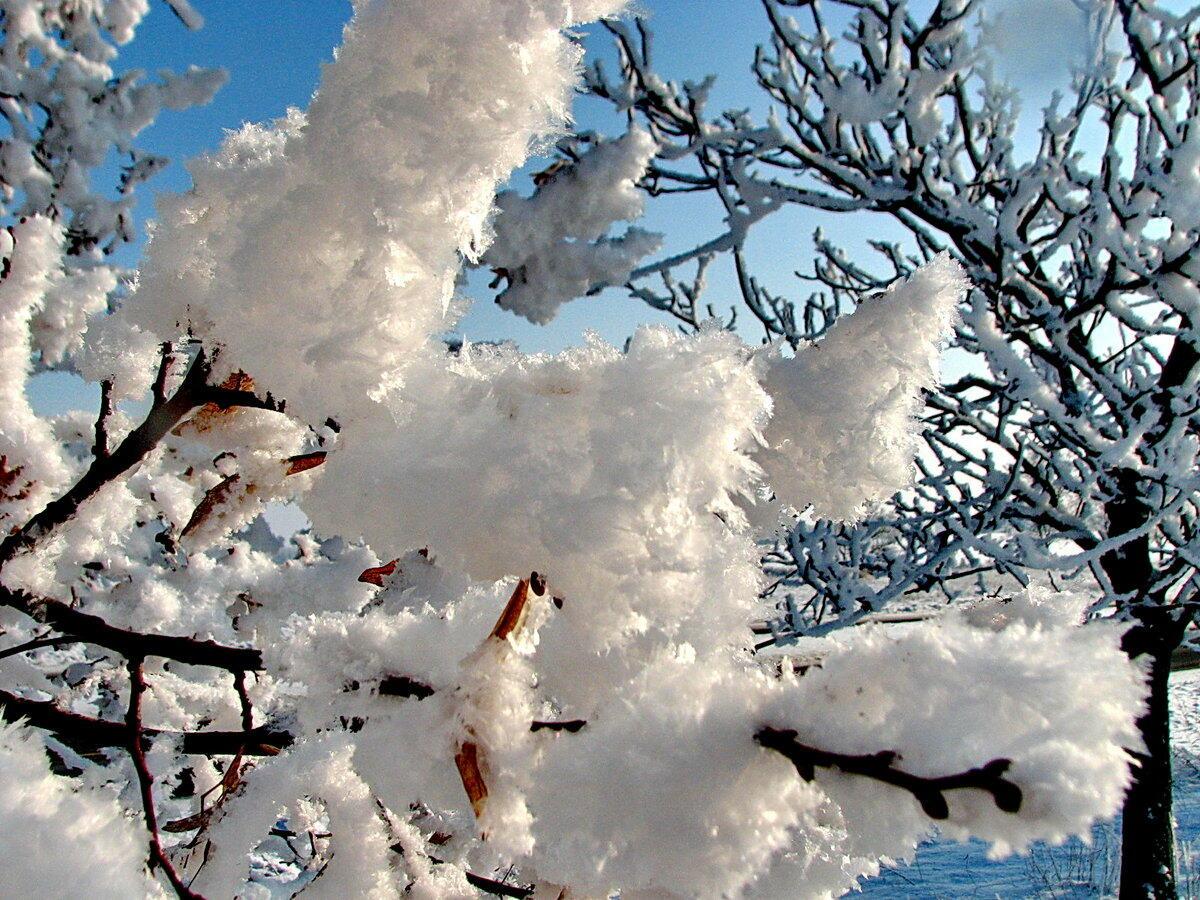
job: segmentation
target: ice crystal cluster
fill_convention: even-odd
[[[874,764],[928,780],[1006,760],[1017,806],[974,786],[945,790],[944,834],[990,840],[998,854],[1084,832],[1119,806],[1144,689],[1111,624],[1080,625],[1082,607],[1070,598],[1025,596],[903,633],[864,628],[816,644],[817,663],[755,656],[748,627],[763,587],[753,522],[770,521],[776,503],[846,517],[908,482],[917,393],[935,377],[937,350],[966,284],[957,266],[942,257],[840,322],[823,342],[791,352],[750,346],[715,325],[690,336],[648,326],[619,349],[592,338],[556,356],[442,341],[464,304],[454,290],[464,258],[509,271],[508,307],[539,322],[595,281],[618,278],[657,242],[636,230],[608,239],[608,227],[641,211],[634,188],[654,149],[644,132],[601,143],[526,199],[495,193],[511,172],[565,128],[581,50],[562,29],[621,11],[622,2],[542,0],[361,1],[309,110],[231,134],[219,152],[192,164],[193,191],[165,199],[133,294],[111,315],[84,322],[62,314],[56,343],[120,397],[151,384],[166,342],[157,409],[203,365],[211,386],[272,401],[246,406],[198,405],[126,474],[97,488],[61,527],[28,529],[31,544],[3,564],[4,586],[63,601],[118,628],[262,651],[249,676],[149,654],[131,661],[82,641],[0,658],[0,676],[25,698],[117,723],[137,695],[160,840],[190,890],[203,894],[464,897],[505,876],[553,896],[832,896],[912,850],[932,829],[931,808],[910,789],[820,763],[812,772],[756,739],[766,728],[793,732],[796,743],[840,755],[897,754]],[[28,730],[7,729],[0,778],[6,885],[37,883],[47,833],[71,845],[62,873],[103,897],[148,892],[137,752],[84,753],[50,728],[45,741],[73,779],[50,775]],[[63,229],[44,212],[10,231],[0,313],[4,522],[15,528],[94,464],[91,417],[38,420],[24,399],[34,320],[58,301]],[[314,527],[280,541],[260,516],[269,500],[296,501]],[[43,634],[28,617],[16,598],[0,614],[5,632],[18,641]],[[250,728],[241,752],[203,753],[189,739]],[[111,442],[141,434],[120,410],[107,419]],[[119,793],[134,822],[120,818],[109,790]],[[6,4],[34,16],[41,3]]]
[[[495,238],[482,260],[509,283],[497,299],[498,304],[540,325],[552,320],[561,304],[605,285],[622,283],[640,260],[660,247],[660,236],[632,226],[620,237],[606,236],[615,221],[633,221],[642,214],[644,198],[636,187],[657,147],[651,135],[636,128],[618,140],[597,144],[565,170],[541,173],[546,180],[529,199],[507,190],[496,196],[497,217]]]

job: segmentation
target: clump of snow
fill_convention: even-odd
[[[999,757],[1014,760],[1007,777],[1022,789],[1023,801],[1018,814],[1002,813],[982,790],[947,791],[951,818],[938,826],[946,835],[964,840],[970,834],[992,843],[995,854],[1005,855],[1040,839],[1058,843],[1070,835],[1086,833],[1094,817],[1111,817],[1119,808],[1129,780],[1129,758],[1124,748],[1140,746],[1133,719],[1142,711],[1146,688],[1143,674],[1129,664],[1120,649],[1121,625],[1113,623],[1074,624],[1072,610],[1051,612],[1042,600],[1017,597],[1011,603],[1030,614],[979,627],[970,616],[949,615],[931,627],[909,628],[897,633],[882,627],[860,629],[837,639],[838,650],[826,655],[820,666],[800,680],[801,693],[781,695],[777,714],[802,734],[841,731],[837,750],[857,754],[884,747],[901,753],[901,767],[922,775],[963,771]],[[849,818],[866,793],[893,790],[834,775],[827,790]],[[879,828],[900,834],[923,817],[915,801],[897,794],[892,817]],[[805,681],[827,700],[802,705]],[[855,828],[860,839],[870,837],[870,829]],[[1079,703],[1079,692],[1086,692],[1088,703]]]
[[[388,837],[371,796],[369,788],[355,772],[352,763],[354,748],[345,738],[336,736],[302,743],[285,754],[255,767],[236,803],[229,803],[206,836],[210,839],[208,862],[200,869],[194,888],[206,896],[227,896],[237,893],[247,877],[248,855],[280,818],[286,816],[288,807],[305,796],[323,800],[331,828],[338,835],[321,879],[334,896],[387,899],[394,897],[401,891],[389,862]]]
[[[147,847],[142,824],[123,811],[114,794],[104,787],[69,781],[52,773],[38,733],[21,725],[0,723],[0,821],[0,853],[4,856],[3,888],[7,896],[73,896],[85,885],[88,895],[100,898],[163,897],[164,893],[148,874],[145,865]]]
[[[764,383],[774,402],[774,412],[765,432],[766,447],[754,455],[780,501],[800,511],[811,505],[819,516],[854,518],[866,503],[886,498],[909,483],[917,440],[913,420],[920,407],[920,392],[936,383],[938,368],[938,345],[948,334],[967,284],[962,268],[948,256],[940,256],[878,297],[864,302],[853,314],[837,322],[820,343],[799,347],[793,360],[776,353],[767,357]]]
[[[123,317],[116,315],[99,315],[92,318],[84,335],[82,346],[72,359],[82,377],[95,383],[110,381],[113,386],[113,400],[140,399],[148,392],[157,369],[161,342],[152,334],[144,331]]]
[[[0,519],[10,527],[41,507],[68,477],[68,470],[49,423],[35,414],[25,394],[32,356],[30,322],[61,273],[62,227],[47,217],[35,216],[0,232],[0,254],[6,261],[6,270],[0,281],[0,460],[0,477],[4,486],[0,487]]]
[[[1094,599],[1081,592],[1056,591],[1044,586],[1033,585],[1013,597],[989,598],[963,608],[959,613],[963,620],[974,626],[999,631],[1013,623],[1023,623],[1031,627],[1072,626],[1083,622]]]
[[[193,30],[197,30],[203,27],[204,23],[203,17],[191,4],[188,0],[167,0],[168,4],[172,10],[189,29]]]
[[[228,138],[220,152],[192,164],[193,192],[164,200],[138,288],[122,313],[164,341],[189,331],[219,349],[217,379],[240,368],[306,420],[317,423],[334,414],[342,424],[373,409],[372,402],[402,384],[405,368],[426,350],[428,338],[453,324],[451,299],[461,256],[477,257],[489,243],[488,220],[496,187],[536,144],[563,127],[581,50],[559,33],[577,14],[611,14],[620,3],[595,3],[582,12],[555,2],[402,4],[362,1],[307,113],[294,110],[269,127],[249,125]]]
[[[47,291],[40,308],[32,322],[33,340],[43,365],[53,365],[78,352],[81,348],[89,317],[106,310],[108,297],[117,285],[116,273],[110,266],[96,265],[67,270]]]
[[[637,186],[657,148],[650,134],[635,128],[619,140],[597,143],[575,163],[557,172],[528,199],[506,190],[496,197],[495,239],[481,261],[509,283],[497,298],[497,304],[538,324],[550,323],[562,304],[603,286],[622,283],[641,259],[660,248],[660,236],[632,227],[619,237],[605,236],[615,221],[631,221],[643,214],[644,198]]]
[[[543,572],[569,601],[560,620],[572,623],[571,643],[597,648],[612,646],[648,629],[697,639],[745,620],[757,577],[752,544],[734,536],[743,519],[732,498],[750,491],[759,471],[746,455],[770,406],[749,351],[736,337],[717,329],[687,338],[660,327],[639,330],[624,353],[597,340],[555,356],[525,356],[510,350],[471,349],[414,374],[411,393],[386,416],[343,435],[307,505],[320,532],[362,537],[385,560],[409,548],[426,547],[445,565],[487,581],[515,573]]]

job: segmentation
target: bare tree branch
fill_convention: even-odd
[[[895,786],[911,793],[929,817],[936,820],[947,819],[950,811],[943,792],[961,789],[976,789],[988,792],[999,810],[1011,813],[1019,812],[1022,800],[1021,791],[1016,785],[1003,777],[1011,765],[1010,759],[995,759],[981,767],[950,775],[930,778],[911,774],[895,767],[900,755],[892,751],[863,755],[841,754],[809,746],[800,742],[796,731],[765,727],[754,736],[761,746],[779,753],[791,761],[802,779],[811,782],[815,777],[815,768],[834,768],[847,774],[857,775]]]

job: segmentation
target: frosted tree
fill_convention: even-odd
[[[936,824],[950,838],[982,837],[998,855],[1083,833],[1119,807],[1147,687],[1122,650],[1120,622],[1083,623],[1087,598],[1021,593],[902,635],[864,629],[829,634],[810,660],[755,655],[750,624],[765,586],[757,549],[784,505],[846,516],[908,483],[915,415],[967,284],[962,265],[942,255],[836,325],[819,345],[750,347],[721,327],[640,329],[621,350],[592,339],[558,355],[525,355],[508,346],[449,346],[443,338],[465,306],[455,288],[464,260],[497,268],[510,308],[540,322],[596,278],[621,279],[658,245],[644,230],[609,231],[640,212],[634,184],[650,162],[652,132],[635,130],[544,176],[538,197],[496,196],[508,174],[565,130],[582,54],[563,28],[622,11],[616,0],[452,0],[435,4],[361,0],[309,109],[229,135],[218,153],[191,163],[192,191],[165,199],[137,281],[97,310],[92,289],[59,286],[75,270],[66,204],[17,210],[30,189],[14,189],[1,285],[6,475],[0,560],[1,837],[6,883],[19,892],[198,896],[629,896],[833,896],[913,850]],[[4,5],[5,73],[93,53],[91,96],[114,87],[106,63],[145,5],[24,2]],[[34,362],[71,368],[103,386],[100,415],[34,416],[23,395]],[[261,515],[271,500],[298,503],[314,526],[283,541]],[[56,108],[94,110],[67,91],[35,101]],[[194,73],[182,98],[200,99],[216,77]],[[34,341],[39,328],[55,328],[60,360]],[[145,396],[150,410],[134,421],[121,401]]]
[[[1132,788],[1126,801],[1122,896],[1174,896],[1166,685],[1171,656],[1196,612],[1196,406],[1198,265],[1197,14],[1140,0],[1057,5],[1088,37],[1067,96],[1057,95],[1044,111],[1037,148],[1024,152],[1017,141],[1017,95],[995,73],[992,10],[978,2],[947,0],[921,14],[901,2],[761,0],[770,40],[759,48],[752,67],[771,110],[762,122],[741,111],[716,115],[705,108],[710,82],[670,82],[655,72],[646,27],[610,24],[620,52],[620,72],[592,68],[587,88],[642,124],[659,145],[642,183],[648,193],[709,192],[725,215],[725,231],[690,251],[631,266],[625,279],[630,292],[695,330],[705,317],[702,276],[718,255],[732,256],[744,307],[769,338],[800,346],[849,309],[943,252],[962,264],[972,282],[954,338],[963,375],[927,394],[920,478],[913,489],[848,526],[809,515],[766,558],[784,617],[772,625],[768,644],[856,621],[913,592],[969,593],[974,579],[1069,577],[1091,596],[1089,615],[1133,622],[1123,648],[1149,668],[1152,689]],[[813,295],[794,303],[754,277],[745,246],[754,224],[790,206],[835,213],[878,213],[891,219],[876,265],[849,256],[827,234],[816,233]]]

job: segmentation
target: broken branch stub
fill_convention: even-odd
[[[488,654],[482,652],[490,646],[502,653],[516,653],[510,640],[520,636],[527,627],[533,626],[530,615],[531,600],[541,601],[547,597],[547,585],[544,576],[535,571],[526,579],[520,579],[490,633],[476,652],[477,659],[489,659]],[[479,745],[475,729],[470,722],[464,722],[464,739],[458,742],[455,752],[455,762],[463,785],[477,820],[483,815],[488,797],[488,790],[485,774],[487,764],[485,748]]]

